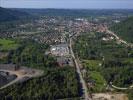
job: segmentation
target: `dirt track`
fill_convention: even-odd
[[[128,98],[126,94],[118,93],[97,93],[93,94],[92,98],[93,96],[93,100],[128,100]]]
[[[42,75],[43,75],[43,71],[41,70],[34,69],[23,67],[22,66],[19,70],[15,71],[8,70],[4,70],[0,69],[0,71],[6,72],[10,72],[8,73],[13,74],[17,76],[18,77],[14,80],[5,85],[0,88],[1,89],[5,88],[17,82],[25,80],[25,78],[29,78],[38,77]]]

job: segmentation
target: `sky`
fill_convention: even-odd
[[[8,8],[63,8],[68,9],[66,8],[73,9],[98,9],[98,8],[102,9],[106,8],[107,9],[133,9],[133,0],[0,0],[0,6]]]

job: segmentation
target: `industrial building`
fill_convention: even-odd
[[[52,55],[59,56],[68,56],[69,54],[69,49],[68,44],[60,44],[58,45],[52,45],[50,50]]]

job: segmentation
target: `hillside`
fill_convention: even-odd
[[[3,8],[0,7],[0,22],[8,21],[19,20],[19,19],[27,17],[29,14],[27,13],[15,10],[14,10]]]
[[[44,16],[42,15],[47,16],[64,16],[79,17],[83,17],[94,16],[98,16],[105,15],[107,16],[114,15],[118,14],[116,15],[128,15],[126,16],[131,15],[133,14],[133,10],[111,10],[113,9],[108,10],[104,9],[105,10],[101,9],[103,10],[97,9],[14,9],[17,10],[29,13],[33,15],[35,15],[39,16],[37,15]]]
[[[131,17],[119,23],[112,26],[111,29],[113,31],[117,34],[118,34],[118,36],[127,41],[133,43],[133,17]]]

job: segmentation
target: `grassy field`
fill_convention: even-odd
[[[0,39],[0,51],[5,51],[17,49],[16,48],[20,45],[14,41],[15,40],[5,39]]]
[[[100,66],[101,62],[100,60],[83,60],[82,63],[84,67],[91,71],[98,70]]]
[[[91,80],[94,80],[95,82],[95,87],[91,90],[94,92],[101,92],[105,90],[107,84],[105,79],[104,78],[99,72],[95,71],[91,71],[90,74],[90,76],[89,76]]]
[[[94,88],[91,89],[91,91],[96,92],[96,91],[99,92],[104,91],[106,87],[107,84],[105,79],[104,78],[101,74],[102,73],[98,72],[100,67],[101,61],[99,60],[83,60],[82,62],[83,66],[87,69],[87,76],[90,80],[94,81],[95,84],[93,85],[95,85]]]

